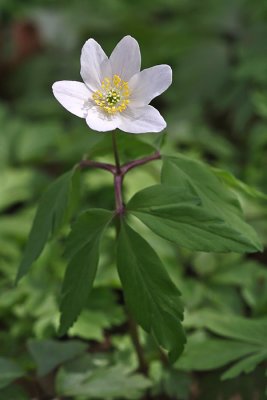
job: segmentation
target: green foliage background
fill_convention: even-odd
[[[153,103],[167,119],[168,127],[163,135],[143,135],[139,137],[123,134],[119,135],[119,147],[123,161],[148,154],[163,140],[163,151],[174,155],[178,152],[207,162],[215,168],[227,170],[249,186],[244,186],[228,174],[225,178],[240,198],[247,219],[258,232],[263,242],[267,245],[267,200],[252,188],[267,194],[267,8],[265,0],[204,0],[200,2],[192,0],[112,0],[84,1],[0,0],[0,250],[0,399],[61,398],[86,399],[105,398],[145,398],[148,388],[152,398],[195,399],[209,400],[220,399],[264,399],[266,383],[267,252],[248,255],[192,252],[170,244],[139,226],[142,233],[158,253],[181,292],[186,309],[185,327],[190,338],[185,353],[173,367],[161,366],[155,344],[141,329],[140,333],[150,366],[149,376],[136,372],[137,360],[128,334],[119,281],[114,265],[113,230],[109,231],[102,247],[102,255],[95,287],[79,320],[61,341],[57,338],[59,294],[66,263],[63,255],[65,236],[49,243],[29,275],[15,288],[14,281],[38,201],[47,185],[87,155],[91,158],[112,161],[111,140],[110,135],[91,132],[84,122],[64,110],[53,97],[51,87],[56,80],[79,80],[79,58],[82,45],[90,37],[95,38],[109,54],[123,36],[129,34],[137,39],[141,47],[143,68],[167,62],[173,69],[173,86]],[[90,171],[83,175],[82,208],[100,207],[112,209],[114,205],[112,180],[104,171]],[[125,183],[125,195],[128,200],[137,190],[159,182],[160,162],[155,162],[130,172]]]

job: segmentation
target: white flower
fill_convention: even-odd
[[[169,87],[172,81],[172,69],[167,65],[158,65],[140,72],[141,58],[139,46],[136,40],[130,36],[126,36],[117,44],[109,59],[98,43],[93,39],[89,39],[83,47],[81,55],[81,76],[84,82],[70,81],[59,81],[54,83],[53,92],[57,100],[69,111],[79,117],[84,118],[91,129],[98,131],[110,131],[118,128],[123,131],[131,133],[160,132],[166,127],[166,123],[158,111],[149,104],[153,98],[159,95]]]

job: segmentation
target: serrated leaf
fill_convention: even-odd
[[[246,318],[234,315],[219,315],[209,311],[198,311],[195,315],[190,317],[191,321],[190,325],[186,326],[197,326],[199,329],[204,327],[208,329],[212,332],[218,335],[229,338],[242,341],[253,344],[257,344],[266,347],[267,318],[253,319]]]
[[[62,226],[71,213],[77,197],[77,190],[79,179],[79,170],[73,169],[60,177],[50,185],[43,195],[37,210],[23,257],[17,273],[16,282],[18,282],[28,271],[32,264],[40,255],[44,247],[50,236],[57,232]]]
[[[37,340],[33,339],[29,340],[27,345],[30,353],[35,361],[37,365],[37,372],[40,377],[47,374],[61,364],[78,356],[84,353],[87,349],[87,345],[79,341],[71,340],[65,343],[53,340]]]
[[[146,241],[126,224],[122,222],[121,228],[118,241],[117,256],[117,263],[119,275],[122,283],[127,304],[137,322],[148,332],[152,334],[160,345],[169,352],[169,356],[172,361],[176,360],[183,350],[185,341],[185,337],[181,322],[183,315],[183,309],[179,291],[171,280],[164,268],[158,256]]]
[[[205,369],[206,362],[212,368],[216,367],[217,360],[213,359],[215,353],[217,358],[222,361],[218,366],[222,366],[227,364],[231,361],[237,360],[242,357],[245,357],[239,361],[224,374],[223,373],[222,379],[234,378],[243,372],[250,372],[261,362],[267,358],[266,334],[267,330],[267,319],[265,318],[254,320],[233,315],[218,315],[208,311],[199,311],[193,315],[189,316],[189,324],[187,320],[186,325],[190,328],[194,327],[205,328],[216,334],[234,340],[219,340],[219,343],[225,342],[224,348],[215,350],[210,347],[209,340],[202,346],[204,342],[198,343],[193,345],[192,349],[188,346],[189,357],[189,362],[187,366],[189,366],[190,360],[203,360],[203,366],[200,365],[198,370]],[[244,349],[244,353],[235,358],[231,358],[231,353],[227,351],[232,347],[231,343],[235,343],[235,348],[232,349],[233,356],[240,350]],[[206,357],[200,353],[206,348]],[[198,357],[194,352],[194,346],[198,352]],[[230,358],[227,360],[227,353]],[[184,362],[181,356],[181,363]],[[195,366],[199,364],[195,361]],[[185,359],[185,365],[188,360]]]
[[[99,398],[111,399],[118,398],[128,399],[141,398],[144,391],[151,386],[151,381],[140,374],[134,374],[129,371],[127,371],[124,365],[114,365],[116,366],[100,367],[82,372],[73,372],[61,368],[57,376],[56,382],[57,390],[62,396],[72,397],[75,396],[98,399]]]
[[[77,318],[85,304],[92,288],[96,273],[99,257],[99,245],[102,234],[106,227],[113,217],[113,213],[109,211],[100,209],[92,209],[83,213],[76,221],[68,238],[66,246],[66,255],[70,260],[68,264],[63,283],[61,303],[60,305],[61,317],[60,322],[59,335],[63,335],[74,322]]]
[[[211,244],[215,247],[214,251],[222,251],[253,252],[262,250],[262,245],[256,233],[251,226],[244,221],[243,214],[238,201],[231,191],[228,190],[216,176],[208,166],[198,161],[192,160],[183,156],[177,157],[164,157],[164,161],[162,171],[162,182],[171,185],[190,190],[201,199],[202,206],[208,212],[222,221],[221,226],[218,226],[217,234],[228,240],[223,240],[221,247],[216,241]],[[202,250],[206,250],[204,245]]]
[[[248,373],[252,372],[256,367],[258,364],[265,360],[267,360],[267,349],[265,352],[261,352],[259,353],[253,354],[238,362],[224,373],[221,378],[223,380],[230,379],[234,378],[238,376],[243,372]]]
[[[181,357],[177,362],[175,366],[184,370],[194,370],[203,371],[215,369],[224,366],[231,362],[239,359],[256,351],[259,351],[259,346],[254,344],[241,343],[241,342],[229,340],[215,339],[208,338],[204,340],[195,340],[189,339],[184,352]]]
[[[242,252],[255,250],[250,241],[239,232],[226,224],[224,220],[218,215],[211,213],[208,208],[202,207],[202,203],[197,193],[194,193],[192,188],[186,185],[179,187],[172,185],[162,184],[164,185],[155,185],[144,189],[134,195],[127,205],[127,210],[138,218],[153,231],[160,236],[177,244],[195,251],[211,251],[224,252],[231,251]]]

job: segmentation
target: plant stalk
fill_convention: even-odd
[[[119,174],[121,173],[121,171],[119,155],[117,144],[116,137],[116,131],[112,131],[112,141],[114,157],[115,161],[116,169],[116,173]]]
[[[114,174],[114,188],[116,208],[116,212],[117,216],[121,217],[124,213],[125,209],[123,202],[122,188],[123,180],[124,176],[127,171],[126,168],[123,172],[120,163],[119,154],[116,139],[116,134],[114,130],[112,133],[112,141],[116,170]],[[139,367],[139,371],[148,376],[148,366],[146,362],[141,344],[139,339],[138,330],[136,323],[126,308],[127,315],[128,317],[129,331],[136,353],[138,359]],[[116,225],[116,233],[118,237],[120,227],[120,222],[117,218]]]
[[[135,321],[132,317],[128,309],[126,309],[128,320],[129,331],[132,342],[135,349],[138,361],[139,366],[138,370],[146,376],[148,376],[149,369],[148,366],[147,362],[144,356],[143,349],[140,342],[137,325]]]

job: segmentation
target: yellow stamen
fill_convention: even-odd
[[[123,81],[118,75],[114,75],[112,79],[105,77],[101,84],[102,89],[98,90],[93,93],[92,97],[96,104],[102,108],[106,112],[109,114],[113,114],[124,111],[127,107],[130,102],[129,98],[130,92],[128,82]]]

